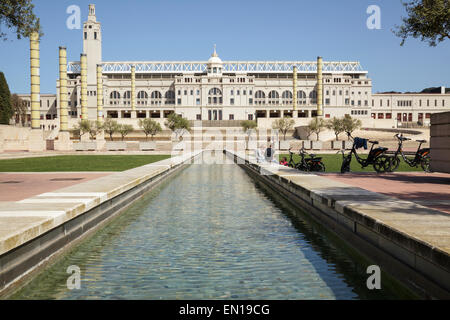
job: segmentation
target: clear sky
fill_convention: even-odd
[[[58,46],[67,46],[69,61],[78,61],[82,46],[82,30],[69,30],[66,26],[67,15],[66,10],[71,4],[80,6],[82,23],[87,19],[89,3],[96,3],[97,20],[102,23],[103,41],[103,61],[208,60],[215,43],[221,60],[315,60],[318,55],[323,56],[324,60],[359,61],[373,80],[373,91],[417,91],[427,87],[444,85],[450,88],[450,40],[430,48],[427,43],[409,38],[404,46],[400,47],[400,40],[390,30],[401,23],[401,17],[406,14],[400,0],[222,0],[92,0],[88,1],[64,0],[34,0],[36,14],[40,17],[45,35],[41,40],[41,93],[55,93],[56,80],[58,76]],[[8,41],[0,41],[0,71],[4,72],[12,92],[25,93],[30,92],[29,77],[29,40],[18,40],[12,35]],[[381,30],[369,30],[366,25],[368,6],[374,4],[381,8]]]

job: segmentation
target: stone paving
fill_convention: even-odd
[[[323,177],[375,192],[390,196],[395,198],[414,202],[424,206],[442,211],[450,214],[450,174],[440,173],[408,172],[403,173],[380,174],[372,173],[352,173],[343,175],[331,173],[319,174]]]
[[[2,206],[2,202],[18,201],[40,194],[85,182],[112,174],[107,172],[96,173],[90,172],[71,172],[69,173],[0,173],[0,186],[1,190],[0,197],[0,207]]]

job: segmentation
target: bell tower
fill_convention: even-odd
[[[96,85],[96,69],[98,64],[101,64],[102,60],[102,43],[101,24],[97,22],[95,8],[95,4],[89,4],[89,11],[88,20],[84,23],[83,30],[83,53],[87,55],[87,79],[88,85]]]

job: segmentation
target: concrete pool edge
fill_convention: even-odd
[[[425,225],[434,219],[448,230],[450,216],[441,214],[437,211],[423,207],[419,205],[396,199],[311,174],[305,174],[296,170],[276,165],[258,164],[254,158],[244,153],[237,153],[224,150],[225,154],[230,157],[253,177],[280,193],[291,202],[306,209],[307,213],[313,218],[336,234],[363,255],[376,262],[382,270],[393,276],[411,290],[423,297],[445,299],[450,299],[450,256],[447,247],[441,248],[435,243],[425,240],[416,234],[411,234],[407,230],[398,227],[393,219],[398,216],[400,223],[407,213],[411,214],[414,209],[419,213],[416,218],[421,219],[418,223],[426,221]],[[390,218],[382,219],[380,210],[385,210]],[[409,220],[415,220],[413,215]]]
[[[98,229],[105,223],[125,209],[153,188],[183,168],[203,152],[197,151],[111,175],[30,198],[25,201],[10,203],[7,208],[0,208],[0,220],[8,231],[2,230],[0,241],[0,298],[8,295],[18,286],[23,285],[23,279],[28,278],[44,265],[48,264],[54,255],[59,255],[86,235]],[[8,217],[11,221],[9,228],[4,223]]]

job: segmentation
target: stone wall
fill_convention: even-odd
[[[436,172],[450,173],[450,112],[440,113],[432,114],[431,119],[431,129],[430,133],[431,137],[430,145],[431,149],[431,169]]]

